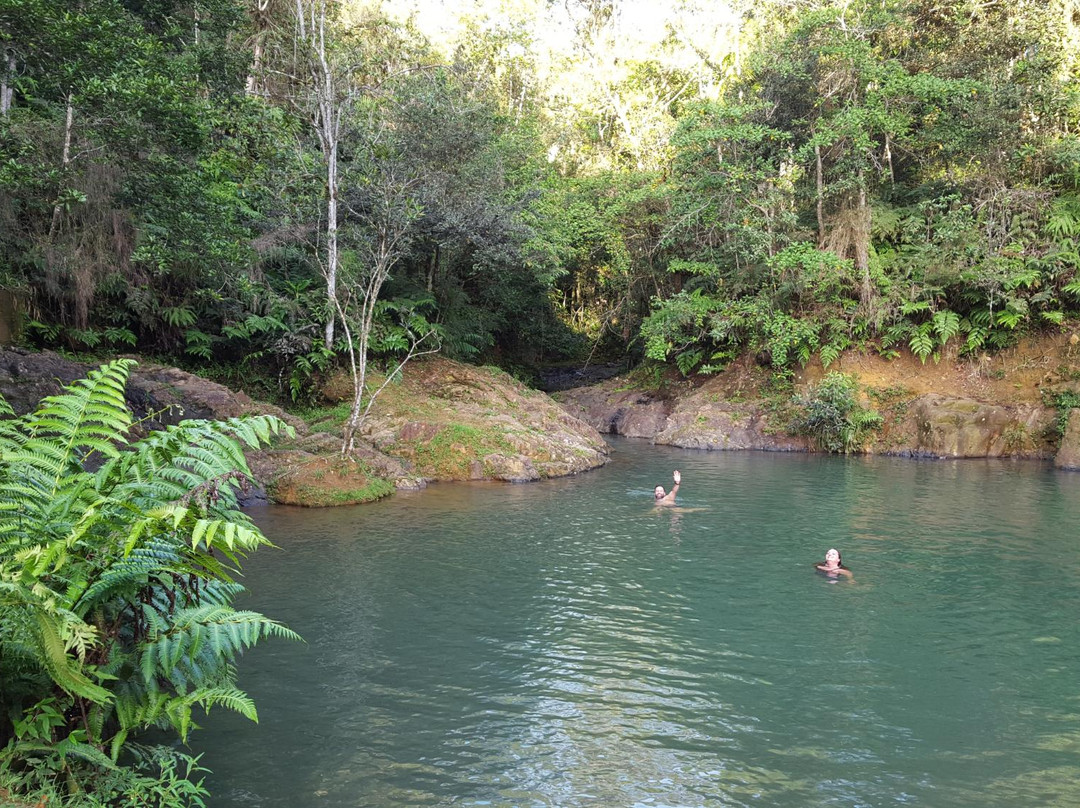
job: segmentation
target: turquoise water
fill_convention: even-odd
[[[268,507],[253,513],[280,549],[261,552],[247,565],[245,606],[262,610],[302,633],[306,644],[269,641],[243,659],[241,681],[260,706],[259,725],[215,711],[193,742],[212,774],[213,806],[761,806],[1080,806],[1080,477],[1036,464],[681,451],[617,440],[610,466],[579,477],[529,485],[447,484],[361,508],[318,511]],[[674,468],[683,470],[682,512],[652,509],[651,488],[669,482]],[[839,548],[855,579],[834,581],[811,568],[830,546]]]

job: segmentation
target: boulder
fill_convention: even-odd
[[[934,394],[925,394],[913,400],[907,409],[903,432],[909,436],[908,445],[890,448],[890,453],[948,458],[1015,457],[1048,457],[1051,453],[1046,437],[1053,420],[1053,410],[1033,405],[1005,406]]]
[[[1056,467],[1069,470],[1080,470],[1080,409],[1075,408],[1070,411],[1065,431],[1054,461]]]
[[[175,368],[140,361],[130,371],[125,396],[137,421],[147,420],[162,426],[175,424],[188,419],[222,420],[249,414],[274,414],[301,432],[306,431],[304,422],[271,404],[255,402],[242,391],[235,392],[222,385]],[[33,411],[43,397],[58,394],[64,386],[87,375],[97,365],[73,361],[51,351],[35,352],[20,348],[0,349],[0,391],[18,415]]]
[[[710,450],[732,450],[805,451],[809,448],[805,439],[788,435],[773,426],[760,402],[726,402],[718,380],[710,380],[699,388],[661,394],[649,392],[628,391],[621,387],[625,380],[616,380],[595,387],[574,389],[557,394],[557,398],[566,410],[602,432],[652,440],[658,444]]]
[[[752,405],[713,404],[697,402],[698,406],[688,401],[686,406],[681,405],[672,413],[665,428],[655,436],[655,443],[680,447],[713,450],[807,451],[809,447],[806,439],[771,429],[766,415],[760,407]]]
[[[464,480],[489,479],[519,482],[576,474],[607,463],[609,449],[596,429],[562,409],[544,393],[532,390],[498,369],[473,367],[437,356],[406,365],[400,381],[385,388],[362,427],[363,437],[377,449],[402,461],[416,476],[429,480]]]

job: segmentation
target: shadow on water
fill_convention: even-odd
[[[609,467],[585,475],[533,485],[469,484],[438,486],[361,508],[315,511],[267,507],[253,514],[280,549],[259,553],[247,566],[248,603],[300,631],[307,643],[266,642],[242,661],[241,681],[259,705],[259,725],[215,712],[193,742],[210,768],[214,806],[571,806],[858,805],[999,806],[1080,804],[1080,691],[1076,686],[1080,601],[1080,479],[1040,465],[682,451],[619,440]],[[811,567],[831,545],[840,548],[856,580],[831,581]],[[652,486],[667,483],[674,467],[684,473],[679,508],[652,508]]]

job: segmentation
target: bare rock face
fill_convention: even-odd
[[[235,392],[224,386],[173,367],[150,365],[138,365],[131,373],[126,394],[136,413],[155,414],[154,419],[163,424],[172,424],[187,419],[225,420],[229,418],[258,414],[274,415],[301,432],[307,431],[302,420],[271,404],[255,401],[242,391]]]
[[[485,479],[521,482],[578,473],[602,465],[608,461],[608,448],[597,430],[560,408],[545,394],[527,388],[507,374],[494,368],[479,368],[437,357],[408,364],[400,381],[386,388],[362,427],[363,437],[381,452],[399,459],[411,474],[427,480],[474,480]]]
[[[617,380],[592,387],[558,392],[557,397],[567,411],[581,418],[602,432],[649,439],[658,444],[709,450],[730,450],[807,451],[808,445],[804,439],[787,435],[770,424],[767,414],[758,402],[725,402],[715,383],[710,383],[679,395],[660,396],[654,393],[627,391],[618,387],[623,382]]]
[[[770,428],[767,416],[760,407],[749,405],[707,404],[697,408],[688,401],[686,406],[681,405],[672,413],[664,429],[655,436],[655,443],[680,447],[714,450],[808,451],[808,441]]]
[[[38,353],[18,348],[0,349],[0,392],[18,415],[24,414],[35,409],[43,397],[58,394],[63,386],[83,377],[91,367],[68,359],[49,351]]]
[[[808,451],[813,448],[806,438],[787,434],[781,424],[771,422],[769,412],[760,399],[727,401],[720,381],[714,379],[695,389],[682,390],[663,398],[653,394],[625,390],[625,379],[556,394],[564,407],[604,432],[651,439],[658,444],[710,450]],[[886,412],[886,427],[867,451],[898,455],[949,458],[1001,457],[1050,458],[1054,453],[1052,425],[1056,411],[1032,403],[996,404],[932,393],[906,400],[899,414]],[[1080,423],[1076,424],[1076,460],[1064,449],[1059,463],[1075,463],[1080,468]]]
[[[1060,447],[1055,457],[1055,466],[1062,469],[1073,470],[1080,470],[1080,409],[1073,408],[1070,413]]]
[[[664,428],[671,410],[672,402],[648,392],[626,391],[613,388],[613,383],[605,383],[594,387],[581,387],[557,393],[556,398],[567,412],[582,420],[601,433],[622,435],[628,437],[651,439]]]
[[[904,431],[909,437],[910,444],[902,448],[901,452],[915,455],[954,458],[1000,457],[1007,456],[1035,458],[1052,456],[1053,450],[1047,439],[1055,411],[1031,405],[1011,406],[988,404],[968,399],[952,398],[936,394],[918,396],[909,406]]]

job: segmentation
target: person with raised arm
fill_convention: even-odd
[[[676,495],[679,489],[681,481],[681,474],[679,470],[674,470],[673,475],[674,485],[671,491],[666,493],[663,486],[656,486],[654,493],[655,506],[671,506],[675,505]]]

